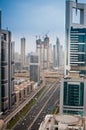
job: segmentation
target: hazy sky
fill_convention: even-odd
[[[13,40],[15,41],[16,45],[16,51],[20,51],[20,39],[21,37],[25,37],[26,38],[26,42],[27,46],[26,47],[27,53],[30,51],[35,51],[36,44],[35,42],[36,38],[36,34],[38,36],[42,36],[49,32],[48,35],[50,38],[50,43],[51,43],[55,44],[56,40],[56,37],[59,37],[61,44],[64,44],[64,38],[65,20],[65,0],[0,0],[0,8],[2,11],[2,26],[4,29],[8,27],[8,28],[12,33]],[[79,0],[79,2],[83,2],[86,3],[86,0]]]

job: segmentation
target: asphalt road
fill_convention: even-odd
[[[12,129],[15,130],[38,130],[40,124],[44,118],[46,114],[50,114],[51,113],[59,98],[60,88],[58,83],[53,83],[55,84],[49,85],[48,86],[42,95],[34,106],[27,114],[25,118],[21,117],[21,114],[20,117],[21,119],[19,123],[18,121],[18,124]]]
[[[34,91],[33,91],[29,94],[27,98],[26,98],[20,102],[18,103],[20,104],[16,104],[13,108],[14,109],[9,110],[11,111],[7,113],[8,114],[2,115],[3,120],[4,119],[5,124],[7,124],[19,111],[23,109],[24,105],[25,107],[27,103],[28,104],[29,101],[34,98],[34,97],[38,92],[39,91],[43,88],[42,87],[38,89]]]
[[[53,109],[56,105],[57,103],[58,105],[59,99],[60,94],[59,96],[60,93],[59,88],[57,88],[55,92],[54,92],[52,97],[51,97],[49,101],[39,116],[30,129],[28,127],[28,130],[38,130],[39,127],[41,123],[44,119],[47,114],[51,114]]]

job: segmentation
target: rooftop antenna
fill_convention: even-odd
[[[78,0],[76,0],[76,16],[77,14],[77,6]]]

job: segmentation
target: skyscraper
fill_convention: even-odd
[[[79,73],[84,74],[86,74],[86,4],[81,3],[77,3],[77,0],[76,2],[68,0],[66,0],[66,19],[65,28],[66,36],[65,34],[66,40],[66,70],[65,72],[67,75],[70,70],[79,71]],[[76,20],[74,22],[74,19],[75,15],[77,20],[80,17],[80,21]],[[78,14],[79,16],[77,16]]]
[[[0,99],[1,99],[0,110],[4,112],[8,111],[15,102],[14,86],[14,42],[11,41],[11,33],[10,31],[1,29],[0,32],[0,87],[1,85],[0,90],[1,93],[0,94],[1,98]]]
[[[60,100],[60,111],[61,113],[74,114],[78,114],[82,116],[86,116],[86,81],[85,76],[81,75],[82,74],[86,75],[86,14],[86,4],[74,2],[69,0],[66,0],[66,32],[65,30],[66,36],[66,74],[70,74],[69,75],[65,77],[61,83]],[[77,21],[73,21],[73,18],[76,14],[77,16],[79,12],[80,18],[80,20],[78,24]],[[75,11],[73,14],[73,10]],[[82,76],[84,77],[81,77]]]
[[[49,37],[47,36],[46,35],[44,39],[43,42],[40,38],[36,40],[36,50],[38,54],[39,58],[39,63],[41,68],[39,69],[41,70],[50,68],[49,67]]]
[[[57,56],[56,45],[53,45],[53,67],[57,67]]]
[[[24,67],[25,63],[25,48],[26,44],[25,46],[26,42],[26,40],[23,36],[23,38],[21,38],[21,61],[22,69]]]
[[[63,53],[63,49],[62,44],[61,46],[58,36],[56,40],[56,45],[53,45],[53,67],[57,67],[59,70],[64,64],[64,58]]]
[[[57,52],[57,65],[58,69],[60,65],[60,52],[61,54],[60,49],[60,42],[58,37],[56,42]]]
[[[36,40],[36,51],[38,55],[39,58],[40,70],[43,70],[43,56],[44,46],[42,40],[40,38]]]
[[[68,114],[72,114],[75,115],[73,114],[84,116],[86,116],[86,79],[76,78],[76,76],[74,77],[70,78],[72,79],[66,78],[64,78],[61,85],[60,90],[60,113]]]
[[[34,53],[31,53],[30,56],[30,80],[36,82],[38,82],[40,79],[40,75],[39,62],[38,55]]]
[[[43,68],[45,69],[49,69],[49,38],[46,34],[46,38],[45,36],[43,43],[44,41],[44,51],[43,56],[44,54],[43,61]]]
[[[50,44],[49,47],[49,68],[52,68],[53,66],[53,55],[52,44]]]

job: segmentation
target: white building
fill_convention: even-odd
[[[79,116],[65,115],[47,115],[44,120],[41,124],[39,128],[39,130],[85,130],[86,126],[86,119]]]

